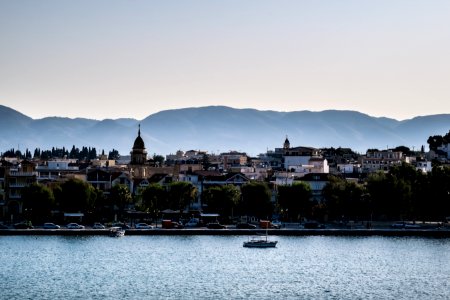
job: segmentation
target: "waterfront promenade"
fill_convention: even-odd
[[[315,229],[290,228],[272,229],[268,229],[268,234],[274,236],[382,236],[403,237],[408,236],[427,237],[450,238],[450,227],[445,227],[441,228],[400,229],[382,228],[365,229],[357,228],[337,228]],[[224,229],[208,229],[204,228],[186,229],[167,229],[158,228],[149,230],[137,229],[126,229],[126,236],[135,235],[221,235],[225,236],[238,235],[256,235],[265,233],[265,229],[236,229],[232,228]],[[38,228],[36,229],[4,229],[0,230],[0,236],[15,235],[50,235],[73,236],[81,235],[86,236],[92,235],[95,236],[105,236],[109,235],[109,229],[42,229]]]

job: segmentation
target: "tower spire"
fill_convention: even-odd
[[[138,136],[140,136],[140,124],[137,126],[139,127],[138,132]]]
[[[286,135],[286,138],[284,143],[283,146],[284,149],[289,149],[290,147],[290,143],[288,137],[288,135]]]

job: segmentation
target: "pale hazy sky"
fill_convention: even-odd
[[[98,119],[128,117],[139,119],[162,110],[196,106],[223,105],[239,108],[285,111],[339,109],[357,110],[373,116],[386,116],[401,120],[415,116],[450,112],[450,1],[379,0],[375,1],[316,0],[272,1],[257,0],[219,1],[212,0],[198,1],[148,1],[132,0],[128,1],[0,0],[0,103],[34,118],[50,116],[81,117]]]

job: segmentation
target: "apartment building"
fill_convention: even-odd
[[[388,171],[392,166],[399,165],[404,161],[403,153],[401,151],[385,150],[380,151],[375,149],[366,151],[366,155],[361,158],[362,162],[361,163],[363,172],[369,173],[379,171]]]

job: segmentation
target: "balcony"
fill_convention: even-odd
[[[28,177],[37,176],[38,174],[38,172],[26,172],[16,171],[12,171],[8,174],[12,177],[14,176],[15,177]]]
[[[27,186],[27,184],[23,183],[10,183],[9,186],[11,188],[22,188]]]

